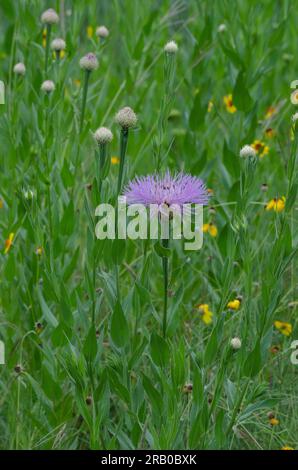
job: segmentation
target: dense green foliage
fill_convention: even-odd
[[[296,1],[224,0],[124,0],[54,1],[18,0],[0,2],[0,78],[6,85],[6,103],[0,107],[0,337],[5,344],[5,365],[0,365],[0,447],[4,449],[279,449],[286,445],[297,448],[298,366],[291,363],[291,343],[297,336],[297,215],[296,132],[290,119],[296,108],[290,101],[290,83],[297,78],[296,56],[298,11]],[[131,106],[138,115],[138,124],[129,134],[123,181],[161,169],[182,170],[202,177],[212,192],[209,207],[204,208],[204,222],[218,230],[204,233],[204,245],[200,251],[184,251],[182,241],[170,242],[167,336],[162,336],[163,292],[162,247],[154,241],[103,242],[95,239],[95,208],[99,202],[115,201],[119,166],[112,157],[120,157],[120,129],[114,122],[115,113],[124,106]],[[44,72],[45,52],[41,13],[52,6],[60,14],[60,23],[52,26],[51,37],[64,37],[67,45],[65,57],[57,61],[51,51],[46,76]],[[98,191],[98,152],[92,134],[100,125],[110,127],[115,137],[109,146],[105,180]],[[90,75],[83,130],[79,132],[84,76],[78,62],[86,52],[95,52],[101,65]],[[253,165],[238,156],[242,146],[260,139],[270,150]],[[173,38],[179,47],[170,71],[165,66],[164,44]],[[111,33],[104,42],[95,37],[95,28],[104,23]],[[52,79],[57,89],[48,95],[39,90],[44,79]],[[291,335],[284,334],[273,325],[276,320],[292,325]],[[27,69],[24,77],[13,74],[13,65],[23,61]],[[199,304],[208,304],[212,322],[206,324]],[[230,113],[223,100],[231,93],[237,112]],[[234,351],[229,343],[233,337],[241,337],[242,347]],[[274,198],[280,199],[281,212],[265,205]],[[226,307],[240,295],[237,309]],[[272,425],[272,415],[280,422]]]

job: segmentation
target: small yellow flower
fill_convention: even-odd
[[[59,53],[60,60],[61,58],[62,60],[65,56],[65,51],[63,50],[62,49]],[[53,51],[53,59],[56,59],[56,53],[57,52]]]
[[[266,205],[265,209],[268,211],[272,210],[276,212],[281,212],[284,210],[285,206],[286,199],[284,196],[281,198],[275,198],[269,201]]]
[[[43,249],[40,245],[40,247],[37,247],[35,251],[35,254],[39,256],[41,256],[43,253]]]
[[[94,29],[91,25],[88,25],[87,28],[87,37],[90,39],[93,37]]]
[[[274,129],[270,128],[267,128],[265,131],[265,136],[270,139],[274,137],[275,133]]]
[[[227,307],[228,308],[232,310],[233,310],[237,311],[240,307],[241,303],[239,299],[235,299],[233,300],[228,302]]]
[[[290,336],[292,332],[292,326],[290,323],[279,321],[275,321],[274,324],[275,328],[281,333],[286,336]]]
[[[111,159],[112,166],[113,165],[119,164],[120,160],[118,157],[114,156],[112,156]]]
[[[46,43],[47,31],[45,28],[42,33],[42,45],[45,49],[46,46]]]
[[[295,449],[289,446],[283,446],[281,449],[281,450],[288,451],[294,450]]]
[[[14,237],[14,233],[10,233],[8,238],[5,242],[4,254],[7,254],[9,251],[12,245]]]
[[[74,83],[77,87],[80,87],[81,84],[81,80],[80,79],[76,79],[75,78]]]
[[[279,420],[274,417],[269,419],[269,424],[270,422],[271,426],[275,426],[279,424]]]
[[[271,117],[275,114],[276,114],[277,110],[276,107],[272,106],[270,106],[267,110],[265,115],[265,119],[269,119]]]
[[[235,113],[237,110],[237,108],[233,105],[232,94],[230,94],[225,96],[224,96],[223,100],[226,107],[226,110],[230,113]]]
[[[205,234],[206,233],[208,232],[212,237],[216,237],[218,233],[218,230],[216,226],[211,222],[209,223],[203,224],[202,230]]]
[[[194,307],[197,308],[201,314],[201,318],[204,323],[208,325],[208,324],[212,323],[212,320],[213,314],[209,309],[209,305],[207,304],[199,304]]]
[[[2,199],[0,199],[0,208],[1,210],[4,206],[4,203]]]
[[[251,145],[260,157],[261,158],[265,156],[265,155],[269,153],[270,148],[263,142],[259,140],[255,140]]]
[[[211,99],[208,103],[208,109],[207,110],[209,114],[212,110],[214,105],[214,104],[212,100]]]

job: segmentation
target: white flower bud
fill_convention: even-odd
[[[225,31],[226,31],[227,28],[225,24],[223,23],[224,24],[220,24],[218,27],[218,32],[221,33]]]
[[[245,145],[240,151],[240,156],[241,158],[254,157],[256,156],[256,152],[254,148],[253,147],[249,145]]]
[[[126,129],[130,128],[135,127],[135,126],[137,122],[137,117],[133,110],[129,107],[125,107],[119,111],[116,115],[115,118],[115,122],[121,126],[121,127]]]
[[[44,11],[41,17],[41,22],[48,25],[57,24],[59,21],[59,17],[55,10],[51,8],[45,11]]]
[[[41,88],[42,91],[48,93],[53,92],[55,90],[55,86],[54,82],[50,80],[47,80],[42,83]]]
[[[298,119],[298,113],[296,113],[292,115],[292,120],[294,124]]]
[[[230,344],[232,348],[232,349],[237,350],[239,350],[241,348],[242,344],[241,340],[239,339],[241,338],[235,337],[231,339]]]
[[[100,144],[106,144],[111,142],[113,138],[113,135],[109,128],[104,127],[100,127],[95,131],[94,136],[95,140]]]
[[[55,38],[51,43],[51,49],[54,51],[59,52],[66,49],[66,44],[64,40],[60,38]]]
[[[178,46],[175,41],[169,41],[164,47],[164,51],[169,54],[176,54],[178,50]]]
[[[99,65],[96,55],[93,53],[88,53],[80,59],[80,67],[85,70],[90,71],[96,70],[97,69]]]
[[[96,36],[102,38],[107,38],[109,35],[109,30],[103,25],[96,28]]]
[[[297,89],[292,92],[290,97],[292,104],[297,105],[298,103],[298,89]]]
[[[26,69],[24,64],[22,63],[19,63],[15,64],[15,65],[13,69],[14,73],[18,75],[25,75]]]

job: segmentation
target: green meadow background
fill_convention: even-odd
[[[6,104],[0,106],[0,339],[5,343],[5,364],[0,366],[0,448],[5,449],[272,449],[298,448],[297,380],[298,366],[291,363],[291,342],[297,338],[297,212],[296,133],[290,118],[296,111],[290,99],[292,81],[298,79],[297,54],[298,1],[152,0],[50,1],[18,0],[0,2],[0,78],[6,85]],[[161,251],[154,241],[131,240],[117,245],[95,240],[95,208],[99,202],[111,202],[115,198],[119,166],[113,158],[99,194],[97,183],[98,155],[92,133],[102,125],[110,127],[115,137],[109,147],[109,157],[119,158],[120,132],[113,115],[124,106],[131,106],[138,115],[138,124],[129,134],[124,183],[137,175],[145,175],[156,171],[154,152],[159,129],[160,106],[165,95],[164,46],[172,38],[180,47],[175,57],[174,85],[160,143],[163,157],[162,170],[182,170],[202,178],[211,192],[210,204],[204,210],[204,223],[216,225],[217,235],[205,232],[202,250],[184,252],[182,241],[171,242],[169,260],[170,272],[168,326],[166,339],[162,337],[163,284]],[[52,37],[64,37],[67,45],[65,57],[57,63],[51,53],[48,73],[44,75],[45,41],[40,16],[45,9],[54,7],[63,20],[52,28]],[[268,154],[258,160],[244,202],[240,180],[247,170],[238,153],[242,146],[258,140],[270,148]],[[91,73],[83,132],[79,133],[83,77],[78,60],[88,52],[96,52],[101,66]],[[39,90],[45,78],[55,81],[56,90],[48,97]],[[287,198],[283,211],[265,210],[269,200]],[[100,42],[94,33],[97,26],[103,24],[111,31],[105,42]],[[24,77],[15,76],[12,66],[23,61],[27,69]],[[288,336],[274,326],[275,321],[290,323],[292,330]],[[213,321],[205,324],[199,304],[207,304]],[[237,111],[231,114],[222,99],[231,94]],[[232,337],[241,337],[242,347],[235,352],[229,343]],[[115,267],[119,270],[121,297],[116,294]],[[236,311],[226,306],[237,297],[241,300]],[[7,249],[10,234],[14,234],[11,246]]]

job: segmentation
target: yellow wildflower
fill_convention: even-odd
[[[269,146],[268,146],[263,142],[259,140],[255,140],[251,145],[257,153],[261,158],[265,156],[265,155],[269,153]]]
[[[216,226],[211,222],[209,223],[203,224],[203,225],[202,229],[204,233],[208,233],[207,232],[213,237],[216,237],[218,233],[218,230]]]
[[[269,201],[266,205],[265,209],[268,211],[273,210],[276,212],[281,212],[284,210],[285,206],[286,199],[284,196],[281,198],[275,198]]]
[[[279,332],[285,335],[286,336],[290,336],[292,332],[292,326],[290,323],[286,322],[279,321],[275,321],[274,324],[275,328],[279,330]]]
[[[279,420],[274,417],[273,417],[269,419],[269,424],[270,422],[271,426],[275,426],[279,424]]]
[[[79,79],[75,79],[74,82],[74,83],[78,88],[81,84],[81,80]]]
[[[119,164],[120,161],[118,157],[114,156],[112,156],[111,159],[112,166],[113,165]]]
[[[230,113],[235,113],[237,110],[237,108],[233,105],[232,94],[230,94],[225,96],[224,96],[223,100],[226,107],[226,110]]]
[[[87,28],[87,37],[90,39],[93,37],[94,29],[91,25],[88,25]]]
[[[207,110],[209,114],[212,110],[214,105],[214,104],[212,100],[211,99],[208,103],[208,109]]]
[[[14,233],[10,233],[8,238],[5,242],[4,254],[7,254],[9,251],[12,245],[14,237]]]
[[[284,446],[280,449],[283,450],[288,451],[293,450],[295,449],[289,446]]]
[[[62,49],[59,53],[59,58],[62,59],[65,57],[65,51],[63,50]],[[57,52],[53,51],[53,59],[56,59],[56,53]]]
[[[36,255],[41,256],[43,253],[43,248],[39,246],[39,247],[36,248],[35,253]]]
[[[276,114],[277,110],[276,107],[272,106],[270,106],[267,110],[265,115],[265,119],[269,119],[270,118],[275,114]]]
[[[47,31],[45,28],[42,33],[42,45],[45,49],[46,46],[46,43]]]
[[[241,303],[239,299],[235,299],[233,300],[228,302],[227,307],[228,308],[232,310],[236,310],[235,311],[239,309],[241,304]]]
[[[213,313],[209,310],[209,305],[207,304],[199,304],[194,307],[197,308],[201,314],[201,318],[204,323],[208,325],[209,324],[212,322]]]

